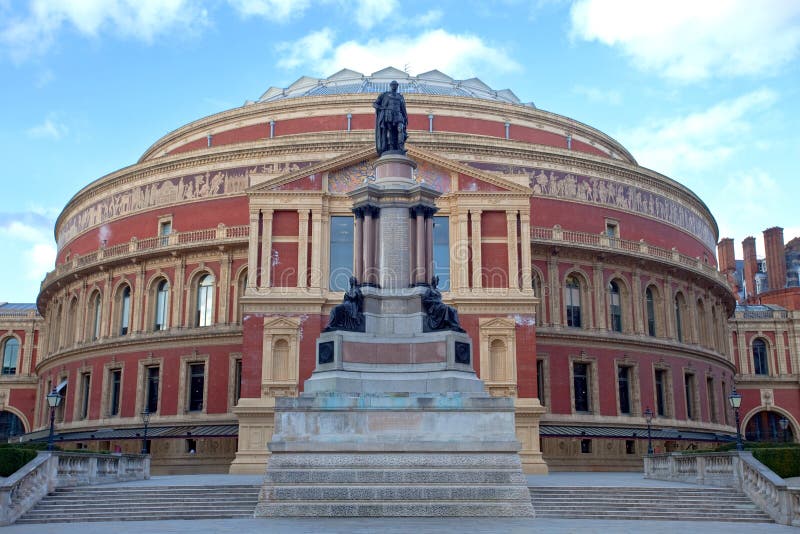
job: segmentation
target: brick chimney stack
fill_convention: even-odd
[[[742,241],[744,265],[744,280],[747,298],[750,298],[756,295],[756,290],[755,275],[758,269],[756,254],[755,237],[749,236]]]
[[[783,236],[783,228],[777,227],[773,227],[763,231],[765,246],[768,283],[770,290],[782,289],[786,287],[786,276],[787,274],[786,267],[784,237]]]
[[[725,276],[731,289],[737,294],[737,300],[740,288],[735,276],[736,268],[735,259],[734,240],[730,238],[723,238],[718,244],[717,252],[718,256],[718,263],[720,272]]]

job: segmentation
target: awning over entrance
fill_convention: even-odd
[[[148,439],[186,438],[238,437],[238,425],[233,424],[225,425],[161,426],[148,426],[147,433]],[[104,440],[141,439],[144,434],[144,427],[119,428],[118,430],[113,428],[67,432],[56,432],[54,441],[81,441]],[[21,441],[43,442],[47,440],[49,430],[42,430],[21,436]]]
[[[647,427],[609,427],[587,426],[545,425],[540,425],[540,436],[545,438],[562,437],[589,438],[636,439],[647,438]],[[678,440],[699,441],[726,442],[735,440],[735,436],[721,433],[689,431],[676,429],[664,429],[651,427],[651,438],[659,440]]]

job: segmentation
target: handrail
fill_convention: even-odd
[[[800,488],[789,488],[783,479],[779,477],[767,467],[753,457],[751,452],[734,452],[689,454],[677,453],[644,456],[645,478],[737,488],[750,498],[758,507],[778,523],[787,525],[800,526]]]
[[[228,226],[221,224],[216,227],[182,232],[174,232],[165,236],[157,236],[145,238],[140,240],[133,236],[130,241],[107,247],[102,247],[82,255],[75,255],[68,261],[56,266],[54,270],[47,274],[41,285],[42,291],[58,279],[68,275],[80,269],[84,269],[114,259],[118,259],[137,254],[143,251],[167,251],[188,246],[207,245],[246,241],[249,235],[249,225]]]
[[[713,266],[704,262],[702,258],[689,256],[679,252],[675,248],[665,249],[648,243],[643,240],[637,241],[628,240],[609,236],[603,233],[599,234],[562,229],[559,224],[552,227],[531,227],[531,242],[562,244],[566,243],[571,245],[590,248],[598,248],[621,251],[646,258],[654,258],[667,263],[689,269],[710,278],[724,286],[728,286],[727,278]]]
[[[56,488],[109,483],[123,481],[150,479],[150,455],[129,454],[123,455],[117,454],[72,453],[59,451],[57,452],[39,452],[35,458],[9,477],[0,483],[0,526],[12,524],[34,506],[45,496]]]

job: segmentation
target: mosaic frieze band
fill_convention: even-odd
[[[524,175],[529,178],[529,184],[536,196],[571,200],[625,210],[665,221],[686,231],[698,238],[712,251],[716,245],[716,235],[707,221],[685,206],[668,198],[635,186],[604,179],[538,168],[481,162],[465,161],[464,163],[480,170],[503,174]]]
[[[268,163],[263,165],[223,169],[167,179],[121,191],[88,206],[66,220],[59,230],[57,238],[59,249],[76,236],[88,229],[116,218],[132,214],[138,211],[183,202],[200,200],[216,197],[241,193],[253,183],[257,183],[275,175],[299,170],[313,164],[315,162],[295,162],[291,163]]]

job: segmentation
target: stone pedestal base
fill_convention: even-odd
[[[519,455],[520,445],[515,436],[513,399],[477,394],[448,393],[444,394],[323,394],[277,399],[275,410],[275,433],[269,445],[271,455],[255,516],[267,517],[335,516],[340,517],[440,516],[445,517],[533,517],[533,510]]]
[[[272,438],[274,426],[275,398],[260,399],[242,398],[232,410],[239,420],[238,449],[235,458],[229,468],[229,474],[262,474],[269,455],[267,445]]]

